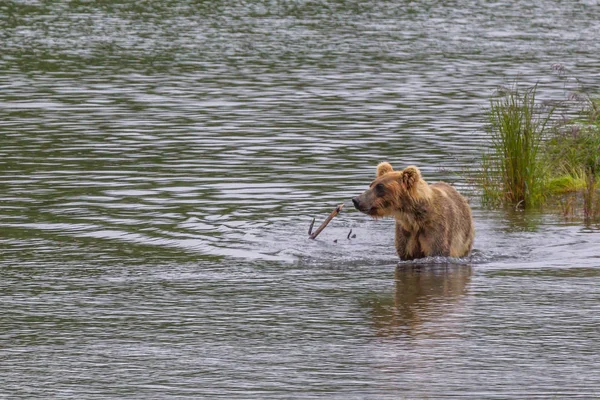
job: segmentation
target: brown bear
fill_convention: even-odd
[[[451,186],[443,181],[430,185],[424,181],[418,168],[414,166],[410,166],[401,171],[394,171],[390,163],[384,162],[378,165],[376,178],[365,192],[352,199],[357,210],[376,218],[392,216],[396,219],[395,244],[399,257],[403,260],[409,260],[431,256],[463,257],[470,253],[474,238],[474,227],[470,208],[466,200]]]

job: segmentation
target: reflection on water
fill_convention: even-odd
[[[108,398],[392,398],[552,398],[597,396],[600,333],[599,231],[566,224],[549,215],[483,210],[472,195],[477,235],[473,255],[461,265],[404,265],[396,271],[393,220],[372,220],[347,206],[314,242],[305,237],[312,216],[321,221],[338,204],[348,200],[369,185],[377,163],[386,159],[396,166],[418,165],[427,181],[448,180],[466,195],[472,194],[459,173],[482,151],[485,135],[482,109],[497,86],[519,77],[525,84],[540,81],[539,98],[554,99],[580,83],[593,93],[598,91],[600,8],[593,2],[522,1],[518,2],[298,1],[28,1],[0,1],[0,343],[1,397]],[[552,63],[562,63],[579,81],[551,75]]]
[[[401,264],[395,269],[395,290],[393,296],[378,299],[373,305],[373,316],[375,328],[378,336],[404,335],[434,335],[438,333],[438,327],[437,322],[447,314],[453,312],[462,298],[466,293],[471,279],[472,269],[471,265],[465,264]]]

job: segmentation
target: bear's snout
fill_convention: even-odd
[[[360,202],[358,196],[353,198],[352,197],[352,201],[354,205],[357,210],[361,210],[360,207]]]

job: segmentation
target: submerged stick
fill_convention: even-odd
[[[327,218],[317,229],[317,230],[309,235],[310,240],[311,239],[315,239],[328,224],[336,215],[338,215],[344,206],[344,204],[339,204],[336,208]],[[311,227],[312,229],[312,224]]]
[[[310,236],[312,232],[313,227],[315,222],[315,219],[314,216],[308,230],[308,235]]]

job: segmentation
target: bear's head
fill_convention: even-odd
[[[408,212],[413,209],[415,204],[421,200],[427,200],[430,189],[427,183],[422,179],[421,174],[418,168],[414,166],[410,166],[401,171],[394,171],[391,165],[387,162],[382,162],[377,167],[377,176],[368,189],[360,195],[352,199],[355,208],[364,213],[376,218],[388,216],[394,216],[399,214]]]

